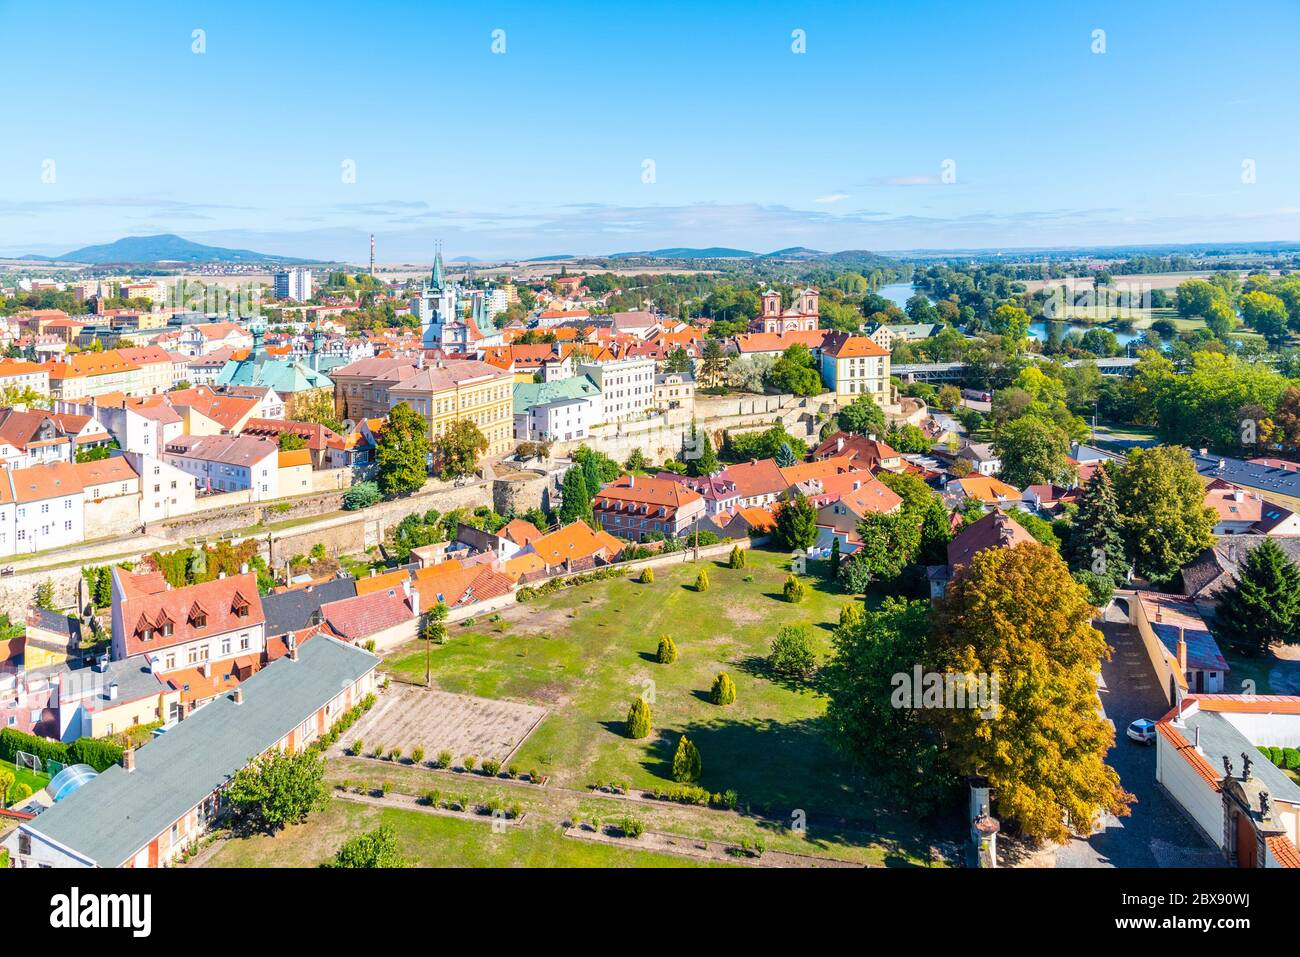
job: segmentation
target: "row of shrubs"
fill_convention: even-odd
[[[455,796],[451,795],[444,797],[441,791],[431,790],[426,792],[417,799],[421,805],[453,811],[463,812],[472,810],[481,815],[499,815],[511,820],[520,818],[523,814],[522,806],[517,801],[507,805],[500,797],[493,797],[482,803],[474,804],[468,795]],[[364,784],[355,785],[349,780],[343,780],[338,785],[338,789],[361,794],[371,793],[373,789]],[[381,796],[387,796],[392,789],[392,783],[384,780],[378,789]]]
[[[711,793],[705,788],[688,784],[678,784],[665,789],[661,788],[649,792],[654,799],[684,804],[713,807],[718,809],[735,810],[739,804],[739,795],[733,788],[720,793]]]
[[[425,761],[426,751],[418,745],[412,749],[409,758],[403,758],[403,750],[399,747],[385,750],[384,744],[374,744],[370,750],[370,756],[377,760],[386,760],[396,763],[407,763],[418,766],[425,765],[434,769],[453,769],[453,754],[447,750],[440,751],[438,755]],[[503,772],[502,763],[495,759],[485,759],[480,763],[475,755],[467,755],[461,759],[460,767],[467,772],[475,772],[493,778],[500,777]],[[544,782],[539,770],[531,769],[525,773],[516,764],[504,768],[504,774],[509,779],[525,780],[539,784]],[[359,737],[349,749],[353,756],[365,756],[365,743]]]
[[[1288,770],[1300,770],[1300,750],[1292,747],[1261,746],[1257,749],[1276,766]]]
[[[519,588],[516,593],[517,601],[522,603],[551,594],[563,588],[627,576],[627,569],[617,565],[603,567],[595,571],[572,576],[553,578],[538,586],[527,586]]]
[[[643,834],[645,829],[644,824],[640,819],[630,816],[626,816],[611,823],[617,832],[617,836],[635,840]],[[568,827],[589,827],[597,834],[606,833],[605,827],[600,818],[594,818],[589,822],[585,823],[575,816],[569,820]]]
[[[329,730],[314,741],[308,750],[319,753],[330,747],[366,713],[372,708],[376,700],[374,693],[368,693],[357,704],[342,715]]]
[[[29,734],[14,729],[6,728],[0,731],[0,760],[13,764],[17,752],[22,751],[36,756],[43,762],[53,760],[65,765],[86,764],[101,773],[121,760],[123,748],[115,743],[87,737],[79,738],[68,744]]]

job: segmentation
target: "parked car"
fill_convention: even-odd
[[[1146,744],[1154,743],[1156,736],[1156,723],[1150,719],[1142,718],[1134,721],[1127,727],[1127,736],[1135,742]]]

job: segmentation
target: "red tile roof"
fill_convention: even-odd
[[[354,641],[363,639],[395,626],[411,620],[416,616],[402,588],[394,587],[347,599],[326,603],[321,606],[322,617],[334,631],[346,638]]]
[[[121,602],[121,620],[125,629],[124,644],[127,655],[155,651],[198,638],[219,635],[259,625],[265,621],[255,574],[246,574],[129,598]],[[172,627],[170,636],[161,634],[168,624]],[[247,609],[244,616],[239,615],[239,608]],[[146,631],[152,631],[152,637],[145,639]]]

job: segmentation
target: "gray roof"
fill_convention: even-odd
[[[1193,454],[1192,458],[1199,473],[1209,479],[1220,478],[1234,485],[1263,493],[1272,492],[1283,495],[1300,498],[1300,466],[1287,469],[1265,464],[1258,464],[1240,459],[1206,454]]]
[[[1219,592],[1236,580],[1240,567],[1246,560],[1250,552],[1270,536],[1254,534],[1220,535],[1214,545],[1205,549],[1181,570],[1184,596],[1200,599],[1217,599]],[[1300,561],[1300,538],[1285,536],[1272,539],[1292,561]]]
[[[1300,805],[1300,787],[1287,775],[1257,750],[1256,744],[1239,731],[1222,712],[1199,711],[1184,719],[1189,730],[1181,734],[1190,741],[1195,741],[1198,728],[1200,751],[1216,772],[1223,768],[1223,757],[1227,755],[1234,767],[1234,773],[1240,774],[1242,770],[1241,753],[1246,752],[1252,760],[1251,773],[1265,784],[1272,799]],[[1258,744],[1268,745],[1276,743],[1262,740]]]
[[[356,597],[356,580],[349,577],[336,579],[302,588],[267,595],[262,598],[262,606],[266,618],[265,633],[268,639],[317,624],[312,618],[324,603]]]
[[[137,751],[135,771],[129,773],[116,764],[23,827],[106,867],[121,866],[262,752],[266,751],[336,695],[377,666],[378,657],[320,633],[299,647],[297,662],[282,656],[243,683],[244,703],[235,705],[232,694],[223,694]]]

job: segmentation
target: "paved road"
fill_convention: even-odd
[[[1159,688],[1155,673],[1135,630],[1126,624],[1107,622],[1100,626],[1114,652],[1110,661],[1103,664],[1100,695],[1106,715],[1116,725],[1116,743],[1107,761],[1119,773],[1123,787],[1137,797],[1127,818],[1108,818],[1104,828],[1086,840],[1076,839],[1056,851],[1056,867],[1162,867],[1223,866],[1219,852],[1208,843],[1155,784],[1155,745],[1146,746],[1130,741],[1124,733],[1129,723],[1139,717],[1158,719],[1169,709]]]

